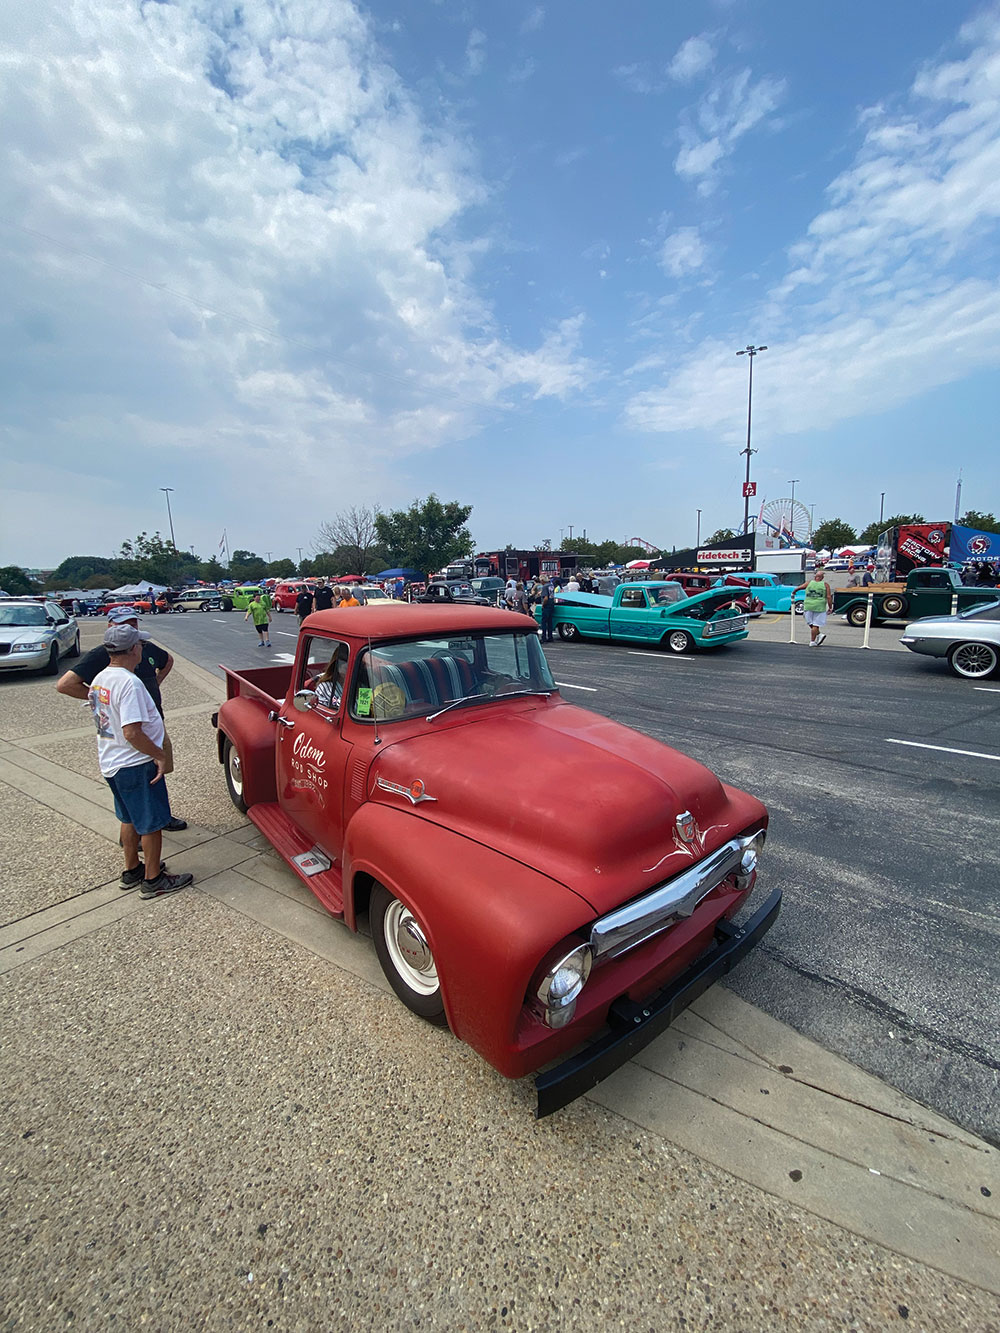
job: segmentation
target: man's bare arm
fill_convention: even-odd
[[[73,670],[67,670],[57,683],[55,688],[57,692],[68,697],[84,700],[88,699],[89,687]]]
[[[174,658],[168,653],[166,663],[156,673],[157,684],[161,684],[165,679],[172,669],[174,665]]]
[[[122,728],[123,734],[128,743],[141,753],[145,754],[157,764],[157,772],[151,784],[159,781],[163,777],[167,764],[166,756],[162,748],[154,744],[144,731],[141,722],[125,724]]]

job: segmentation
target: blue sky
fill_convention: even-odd
[[[0,309],[0,564],[48,565],[71,553],[107,553],[140,530],[167,529],[162,486],[171,486],[177,542],[211,555],[225,527],[232,546],[285,555],[311,548],[319,523],[351,503],[401,507],[431,491],[470,504],[477,548],[560,540],[563,531],[685,545],[695,536],[741,520],[748,365],[736,348],[767,343],[754,368],[754,473],[761,499],[795,498],[859,526],[896,509],[949,518],[961,467],[964,507],[999,510],[1000,6],[854,1],[828,5],[579,0],[533,4],[185,0],[181,3],[40,2],[0,14],[0,244],[7,296]]]

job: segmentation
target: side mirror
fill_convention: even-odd
[[[314,690],[306,689],[301,689],[294,694],[292,702],[295,709],[301,712],[308,712],[315,708],[317,699],[317,695]]]

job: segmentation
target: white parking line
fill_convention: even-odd
[[[673,655],[668,656],[665,654],[648,650],[644,651],[636,650],[626,650],[627,655],[637,655],[641,656],[654,657],[662,661],[669,661],[676,662],[680,664],[690,664],[692,659],[682,659],[677,656]]]
[[[974,687],[975,690],[982,692],[989,692],[1000,693],[1000,688],[994,687]]]
[[[976,757],[1000,762],[1000,755],[976,752],[960,749],[885,737],[886,743],[897,744],[916,748],[920,748],[970,757]]]
[[[597,688],[556,681],[557,688],[569,688],[591,692],[597,692]]]
[[[213,618],[213,623],[221,623],[225,624],[230,623],[223,619]]]
[[[282,631],[275,631],[276,635],[281,635],[285,637],[291,637],[298,638],[298,634],[294,632]]]

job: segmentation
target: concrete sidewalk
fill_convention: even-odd
[[[996,1151],[719,988],[589,1097],[540,1125],[531,1118],[531,1083],[509,1084],[453,1038],[412,1018],[387,990],[370,945],[331,920],[228,801],[208,716],[221,697],[218,678],[180,660],[164,691],[179,769],[171,780],[171,802],[192,828],[165,840],[171,867],[195,872],[194,889],[151,904],[118,890],[117,830],[87,716],[40,679],[0,683],[0,811],[7,835],[0,900],[0,1007],[4,1020],[4,1168],[0,1294],[5,1328],[128,1326],[233,1328],[280,1327],[581,1328],[613,1319],[644,1327],[845,1328],[1000,1329],[1000,1178]]]

